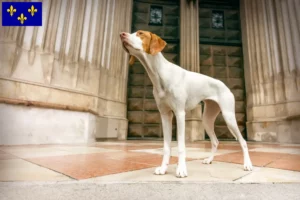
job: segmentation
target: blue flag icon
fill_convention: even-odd
[[[2,2],[2,26],[42,26],[42,2]]]

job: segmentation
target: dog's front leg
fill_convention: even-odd
[[[177,127],[177,131],[178,149],[178,164],[176,172],[176,176],[181,178],[186,177],[188,176],[187,171],[186,164],[186,160],[185,141],[185,112],[183,111],[179,112],[177,112],[175,113],[176,117]]]
[[[161,166],[156,168],[154,173],[157,175],[161,175],[166,173],[170,158],[171,148],[172,130],[172,122],[173,114],[171,111],[165,114],[161,114],[162,123],[163,129],[164,147],[164,153],[162,162]]]

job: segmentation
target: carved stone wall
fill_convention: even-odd
[[[91,112],[101,118],[118,119],[117,130],[124,129],[121,135],[127,133],[126,106],[126,96],[128,65],[128,56],[122,48],[119,38],[120,31],[130,31],[132,7],[132,0],[50,0],[43,0],[43,27],[1,27],[0,32],[0,101],[6,103],[19,101],[23,104],[45,105],[72,110],[72,108]],[[98,137],[103,137],[99,126],[97,131]],[[123,140],[127,136],[120,136]]]
[[[300,128],[300,60],[300,21],[299,14],[300,2],[297,0],[241,0],[241,6],[243,41],[245,64],[245,74],[247,94],[247,117],[248,139],[258,141],[270,141],[283,142],[300,143],[300,136],[299,132]]]

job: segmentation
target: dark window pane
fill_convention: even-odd
[[[219,29],[224,29],[224,12],[222,11],[212,10],[212,28]]]
[[[151,6],[150,9],[150,18],[149,25],[162,25],[162,21],[163,11],[162,7],[158,6]]]

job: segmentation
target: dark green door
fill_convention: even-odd
[[[199,16],[200,30],[200,73],[213,77],[222,81],[230,88],[234,95],[236,100],[235,104],[237,121],[241,132],[244,137],[246,137],[246,119],[244,75],[243,68],[243,61],[242,44],[240,24],[239,5],[239,0],[200,0]],[[216,134],[219,139],[233,139],[233,138],[228,129],[221,114],[218,115],[215,125],[215,130]]]
[[[163,135],[160,115],[155,102],[152,91],[152,85],[150,80],[142,65],[137,61],[134,65],[129,67],[128,94],[128,118],[129,122],[128,131],[128,139],[161,139]],[[179,26],[179,2],[175,0],[166,1],[156,0],[136,0],[133,5],[132,28],[132,32],[139,30],[144,30],[152,32],[163,38],[167,43],[167,45],[163,52],[164,56],[170,61],[177,64],[179,63],[179,35],[180,31]],[[173,139],[175,136],[175,123],[173,123]]]

